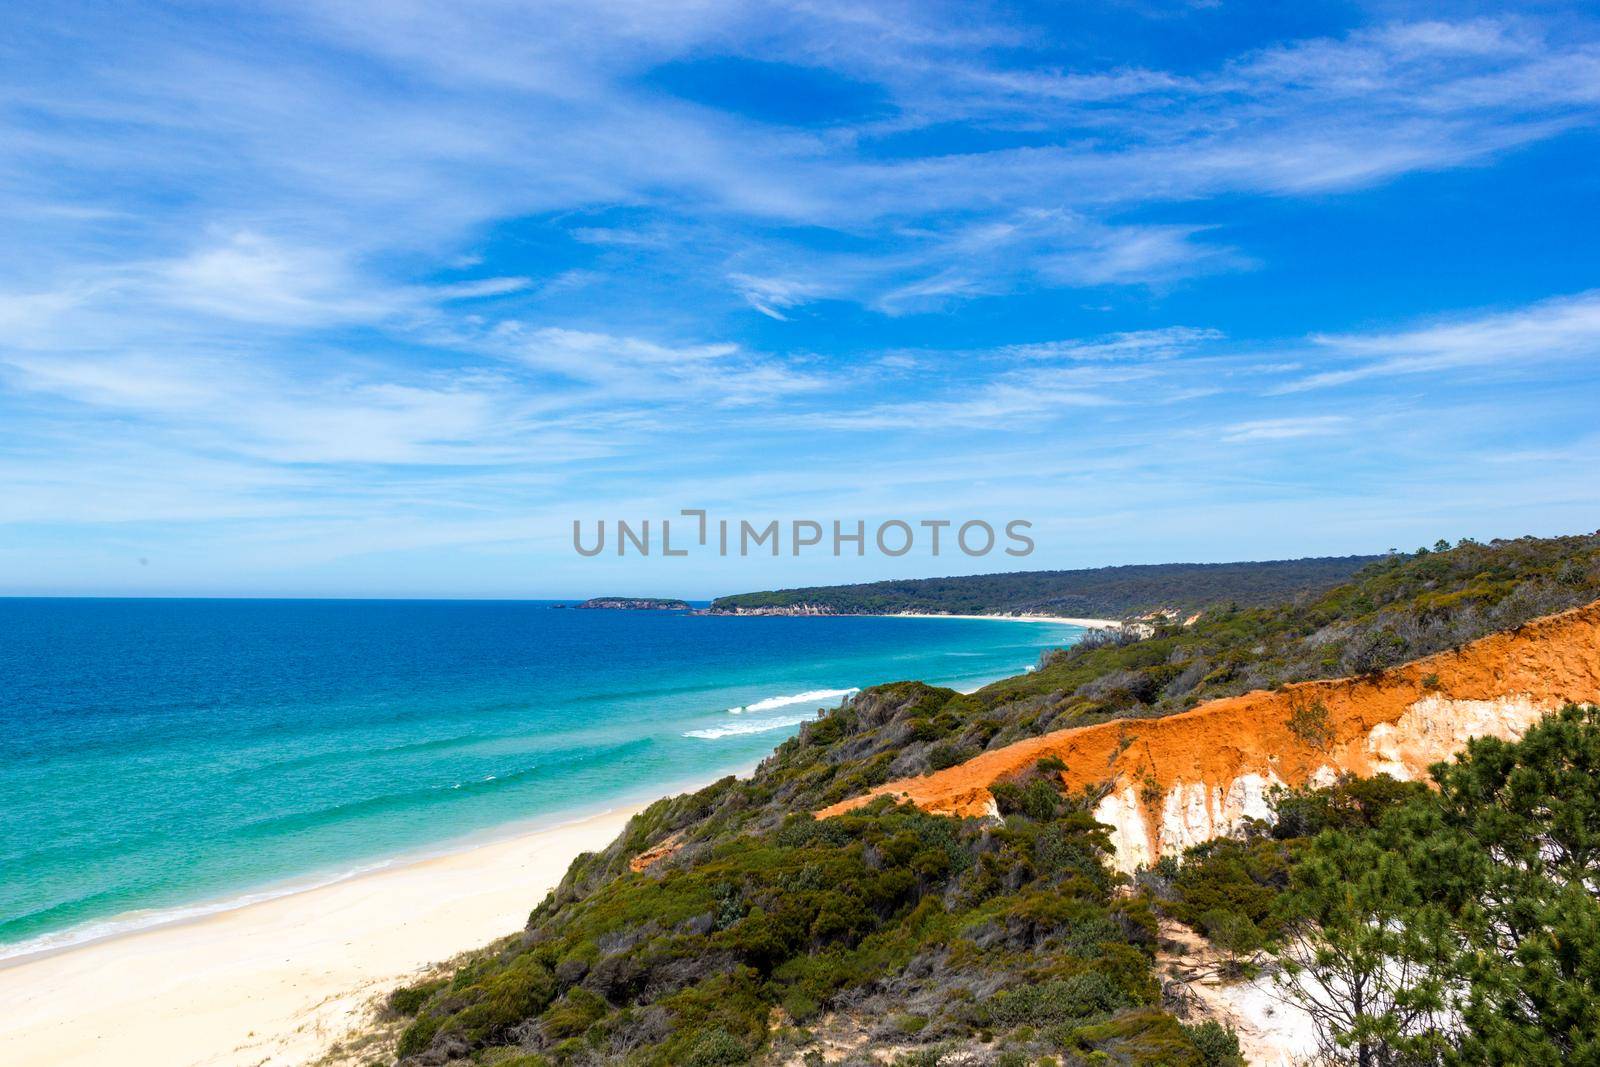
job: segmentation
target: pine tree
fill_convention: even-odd
[[[1537,1063],[1600,1064],[1600,710],[1570,706],[1536,724],[1517,742],[1477,739],[1453,762],[1433,768],[1438,791],[1398,806],[1372,830],[1328,831],[1315,838],[1294,868],[1292,889],[1282,901],[1297,920],[1283,953],[1286,991],[1313,1017],[1327,1061],[1373,1067],[1420,1063],[1520,1065]]]
[[[1320,835],[1294,873],[1294,883],[1284,902],[1298,921],[1282,953],[1284,991],[1310,1015],[1317,1027],[1324,1061],[1370,1067],[1435,1061],[1442,1055],[1451,941],[1447,913],[1428,899],[1403,850],[1386,847],[1376,834],[1354,834],[1333,830]]]
[[[1459,925],[1465,944],[1458,963],[1470,991],[1462,1014],[1466,1032],[1457,1057],[1464,1063],[1600,1063],[1600,710],[1570,706],[1536,724],[1515,744],[1489,739],[1474,741],[1454,763],[1435,768],[1443,830],[1474,846],[1471,870],[1454,872],[1447,883],[1439,871],[1430,879],[1444,892],[1459,892],[1463,880],[1472,890],[1460,903]]]

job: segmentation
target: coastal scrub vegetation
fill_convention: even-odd
[[[1048,761],[992,788],[1000,819],[932,817],[886,798],[826,821],[807,814],[895,778],[918,774],[1043,731],[1120,717],[1165,715],[1214,697],[1411,658],[1600,597],[1600,536],[1449,545],[1370,563],[1349,581],[1261,607],[1213,606],[1190,625],[1162,625],[1146,638],[1115,634],[1046,656],[1037,670],[966,695],[912,681],[872,688],[803,727],[749,776],[652,804],[606,850],[580,857],[520,933],[486,949],[442,983],[396,993],[390,1005],[411,1017],[398,1051],[406,1064],[693,1064],[849,1062],[1237,1064],[1237,1042],[1226,1029],[1181,1018],[1162,995],[1157,963],[1160,916],[1201,930],[1240,978],[1278,965],[1312,1005],[1318,989],[1337,1002],[1317,1016],[1335,1062],[1548,1062],[1551,1049],[1582,1063],[1600,1056],[1582,1012],[1596,1015],[1600,818],[1596,713],[1572,708],[1514,745],[1478,741],[1429,788],[1380,778],[1276,795],[1276,821],[1167,859],[1131,881],[1109,871],[1106,831],[1090,817],[1095,795],[1063,795],[1058,766]],[[1336,996],[1373,967],[1411,977],[1355,1009]],[[1406,936],[1362,940],[1399,923]]]
[[[489,1048],[514,1049],[518,1064],[737,1064],[818,1048],[821,1034],[903,1048],[935,1064],[950,1050],[972,1044],[1020,1064],[1063,1053],[1120,1062],[1206,1065],[1226,1038],[1192,1032],[1163,1009],[1152,965],[1157,929],[1147,898],[1115,893],[1120,880],[1105,866],[1106,838],[1081,799],[1064,796],[1042,777],[1017,786],[1005,825],[932,816],[885,799],[846,816],[819,822],[808,814],[788,814],[774,827],[704,840],[692,862],[677,854],[666,868],[599,878],[593,866],[579,868],[532,916],[527,931],[460,969],[447,985],[390,1000],[416,1012],[398,1050],[414,1064],[440,1064]],[[726,806],[727,787],[712,787],[710,803]]]
[[[1208,608],[1188,626],[1171,620],[1140,640],[1127,633],[1093,636],[1077,645],[1045,655],[1038,669],[953,700],[947,714],[971,722],[1002,717],[1006,725],[985,740],[995,748],[1030,735],[1117,718],[1154,717],[1188,709],[1202,701],[1314,679],[1366,674],[1464,644],[1479,637],[1600,598],[1600,534],[1543,539],[1529,538],[1423,549],[1370,562],[1351,581],[1255,609],[1224,602]],[[1307,707],[1297,719],[1297,726],[1316,734],[1316,707]]]

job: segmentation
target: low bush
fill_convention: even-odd
[[[1206,1020],[1196,1025],[1188,1025],[1184,1027],[1207,1067],[1245,1067],[1245,1061],[1242,1055],[1237,1034],[1231,1029],[1213,1020]]]
[[[997,1025],[1009,1028],[1025,1025],[1039,1027],[1086,1019],[1130,1005],[1127,996],[1113,981],[1097,970],[997,994],[990,1009],[991,1015]]]

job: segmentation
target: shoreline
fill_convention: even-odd
[[[363,1023],[372,1000],[430,967],[522,929],[531,910],[558,883],[577,854],[605,849],[649,802],[619,802],[614,809],[388,865],[228,908],[17,958],[0,967],[0,1045],[17,1064],[85,1065],[114,1061],[135,1067],[305,1064]]]
[[[694,613],[720,617],[745,618],[897,618],[1002,621],[1069,625],[1085,629],[1114,630],[1123,628],[1126,624],[1122,620],[1033,614],[967,614],[924,612],[842,612],[776,609],[722,610],[701,609]]]
[[[1007,614],[956,614],[901,612],[868,616],[869,617],[1011,621],[1018,622],[1059,624],[1091,629],[1120,629],[1124,624],[1117,620],[1057,616],[1051,615]]]
[[[0,1044],[17,1063],[93,1067],[111,1060],[135,1067],[285,1067],[323,1061],[338,1042],[371,1029],[375,1005],[387,993],[447,961],[523,929],[528,913],[557,885],[579,853],[603,850],[617,838],[633,816],[659,799],[698,789],[730,774],[748,778],[759,760],[705,777],[632,789],[612,799],[610,808],[579,809],[510,822],[354,867],[246,889],[233,896],[164,909],[147,917],[132,912],[102,921],[103,932],[0,959]],[[1116,622],[1048,616],[909,614],[889,617],[972,618],[1104,627]]]
[[[156,908],[121,913],[41,934],[20,942],[0,945],[0,977],[9,969],[109,942],[202,922],[212,918],[419,865],[574,827],[624,811],[632,815],[660,800],[699,790],[726,776],[747,777],[759,766],[760,760],[738,764],[709,777],[685,779],[624,791],[605,803],[523,817],[385,855],[374,856],[345,867],[316,870],[243,888],[230,894]],[[104,932],[72,936],[82,931],[98,929]],[[594,851],[610,843],[609,838]]]

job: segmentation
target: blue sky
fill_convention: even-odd
[[[1453,538],[1573,532],[1600,527],[1600,138],[1600,21],[1582,5],[1281,3],[907,4],[733,2],[104,4],[77,11],[22,0],[0,32],[0,592],[579,596],[599,592],[705,595],[785,584],[1002,569],[956,558],[579,559],[570,549],[571,520],[659,517],[689,506],[749,519],[1029,518],[1039,546],[1028,568],[1375,551]]]

